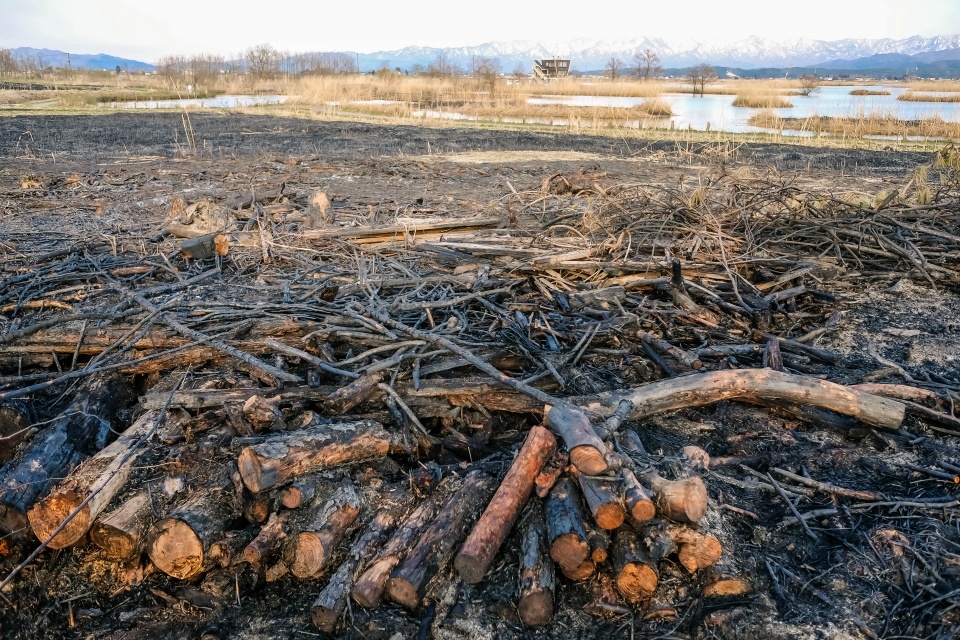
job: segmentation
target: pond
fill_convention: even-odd
[[[106,103],[102,106],[109,108],[136,109],[172,109],[195,108],[230,108],[279,104],[285,103],[288,97],[283,95],[223,95],[215,97],[199,99],[193,98],[162,100],[150,100]]]

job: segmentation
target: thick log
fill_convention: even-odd
[[[343,463],[386,456],[391,446],[391,436],[379,423],[372,421],[355,422],[315,426],[300,431],[279,434],[259,444],[244,448],[240,453],[238,464],[244,483],[250,491],[259,492],[282,484],[301,475],[337,466]]]
[[[285,527],[289,512],[279,513],[275,512],[271,514],[265,525],[261,529],[256,537],[244,548],[242,556],[245,561],[251,564],[260,564],[271,554],[275,551],[280,542],[287,536]]]
[[[288,509],[294,509],[310,502],[313,498],[317,489],[318,479],[314,477],[307,477],[298,480],[281,490],[279,495],[281,504]]]
[[[396,567],[404,558],[426,528],[433,520],[448,497],[444,491],[438,491],[423,501],[397,529],[372,563],[357,580],[350,593],[356,602],[367,608],[375,608],[379,605],[391,574]]]
[[[615,408],[620,400],[629,400],[634,405],[629,417],[633,419],[641,419],[669,411],[727,400],[762,401],[776,401],[815,406],[853,417],[867,424],[894,429],[901,427],[906,409],[903,403],[824,380],[785,373],[768,369],[741,369],[716,371],[657,381],[628,391],[613,394],[605,404]]]
[[[529,432],[521,448],[491,501],[465,542],[454,563],[455,567],[463,580],[471,585],[480,582],[510,531],[529,497],[538,474],[556,447],[556,439],[547,429],[535,425]]]
[[[28,511],[28,518],[34,533],[43,542],[60,526],[64,519],[90,496],[92,497],[57,536],[52,539],[48,546],[55,549],[65,548],[79,541],[90,529],[98,516],[125,485],[135,461],[144,448],[129,455],[135,446],[155,425],[160,416],[160,411],[148,411],[142,415],[112,443],[92,457],[85,461],[63,481]]]
[[[293,575],[299,578],[311,578],[320,574],[332,557],[336,548],[344,538],[359,515],[361,504],[360,494],[352,483],[346,482],[337,488],[326,502],[310,506],[314,510],[305,516],[302,524],[297,523],[298,533],[292,536],[284,551],[284,561]]]
[[[623,524],[625,517],[625,509],[618,494],[614,478],[610,478],[609,481],[593,477],[589,477],[573,469],[570,474],[578,480],[581,490],[595,523],[604,530],[615,530]]]
[[[629,528],[622,528],[616,532],[611,556],[617,588],[627,602],[635,604],[644,599],[651,597],[656,589],[659,579],[659,575],[655,561],[644,547],[638,534]]]
[[[172,513],[157,522],[148,533],[146,547],[150,559],[158,569],[175,578],[187,580],[212,568],[214,562],[209,556],[211,545],[222,537],[228,522],[234,514],[232,502],[228,497],[233,491],[228,478],[221,481],[219,477],[215,487],[195,489]]]
[[[648,491],[643,488],[632,471],[626,467],[622,467],[620,471],[626,507],[635,523],[643,523],[653,518],[656,513],[655,506]]]
[[[588,558],[578,566],[568,569],[561,566],[561,571],[566,578],[575,581],[583,581],[592,577],[596,571],[596,564],[592,559]]]
[[[90,540],[104,551],[108,557],[120,559],[132,558],[142,551],[147,532],[154,519],[148,494],[144,491],[133,495],[116,509],[99,517],[90,530]]]
[[[720,559],[722,552],[722,547],[719,541],[712,536],[701,534],[691,529],[684,527],[672,527],[670,531],[670,536],[678,550],[678,558],[682,566],[691,574],[713,565]]]
[[[549,623],[552,617],[554,606],[555,579],[553,563],[549,556],[543,508],[538,499],[532,506],[521,534],[521,550],[519,566],[519,592],[518,611],[521,621],[528,626],[541,626]]]
[[[557,482],[545,501],[545,509],[551,558],[565,571],[573,571],[588,559],[590,552],[582,508],[572,479],[566,476]]]
[[[606,471],[608,466],[605,456],[605,447],[602,440],[597,435],[584,412],[570,405],[548,406],[543,409],[547,425],[563,439],[568,449],[571,463],[584,473],[591,475],[597,475]]]
[[[30,535],[26,511],[40,498],[45,495],[54,483],[80,462],[104,447],[114,432],[117,412],[133,400],[128,383],[117,375],[107,374],[92,377],[78,390],[72,402],[56,420],[36,435],[20,455],[0,468],[0,533],[13,534],[18,538]]]
[[[473,471],[467,475],[461,487],[440,512],[435,520],[423,533],[406,558],[394,572],[388,582],[387,589],[390,598],[408,609],[418,606],[428,581],[447,566],[453,554],[455,547],[463,538],[467,530],[488,500],[494,485],[494,479],[478,471]]]
[[[348,599],[361,570],[382,545],[401,519],[408,513],[414,497],[411,491],[403,491],[389,504],[383,507],[377,512],[364,532],[351,547],[345,560],[330,579],[313,604],[311,610],[311,618],[315,627],[327,633],[333,633],[338,620],[346,607]]]
[[[368,375],[362,375],[349,384],[339,388],[327,396],[323,402],[328,415],[344,415],[363,402],[375,395],[380,395],[384,393],[376,386],[384,380],[380,372]]]
[[[243,560],[243,553],[246,547],[253,539],[255,535],[252,529],[248,527],[243,529],[225,532],[219,540],[211,544],[207,556],[212,564],[224,568]]]
[[[14,400],[0,403],[0,443],[0,465],[4,464],[14,456],[22,442],[26,442],[36,429],[30,427],[35,421],[34,413],[31,406],[28,402]]]
[[[653,470],[644,474],[642,482],[653,491],[655,495],[658,512],[664,516],[678,522],[695,524],[705,515],[708,503],[706,489],[701,479],[696,477],[673,481],[667,480],[661,477]]]

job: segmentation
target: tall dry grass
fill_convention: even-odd
[[[942,80],[938,81],[920,81],[907,83],[907,88],[912,91],[943,92],[960,92],[960,80]]]
[[[923,91],[907,91],[900,94],[897,99],[901,101],[918,102],[949,103],[955,103],[960,102],[960,93],[951,94],[935,94]]]
[[[763,108],[763,109],[786,108],[791,108],[794,106],[792,102],[781,95],[769,93],[770,89],[763,88],[759,86],[737,94],[732,104],[735,107]]]
[[[772,111],[763,111],[750,117],[748,124],[758,127],[780,131],[791,130],[811,132],[818,135],[822,133],[837,134],[853,138],[875,135],[910,137],[926,137],[956,139],[960,138],[960,123],[946,121],[938,116],[915,120],[907,120],[896,116],[889,112],[869,112],[853,117],[839,117],[813,116],[801,118],[784,118]]]
[[[891,95],[891,92],[886,90],[855,89],[850,91],[848,95],[855,96],[882,96]]]

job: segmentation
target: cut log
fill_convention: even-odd
[[[629,400],[634,406],[629,416],[636,420],[673,410],[709,404],[725,400],[766,401],[783,401],[800,405],[812,405],[853,417],[867,424],[894,429],[899,428],[904,420],[906,408],[902,402],[864,392],[852,387],[847,387],[824,380],[785,373],[768,369],[741,369],[716,371],[658,381],[627,391],[612,394],[606,403],[612,409],[622,400]]]
[[[573,571],[588,559],[590,552],[582,508],[572,479],[565,475],[557,482],[545,501],[545,509],[551,558],[565,571]]]
[[[344,538],[359,515],[361,504],[360,494],[352,483],[346,482],[337,488],[325,503],[311,505],[310,511],[295,525],[291,522],[291,529],[296,529],[300,532],[292,536],[284,551],[284,561],[293,575],[299,578],[311,578],[320,574],[332,557],[336,548]]]
[[[439,490],[420,504],[394,533],[373,562],[358,579],[351,592],[353,599],[365,608],[375,608],[379,605],[391,574],[395,568],[404,558],[426,528],[433,520],[448,497],[444,491]]]
[[[252,541],[255,536],[253,529],[248,527],[243,529],[225,532],[219,540],[211,544],[207,555],[211,563],[222,568],[227,567],[235,563],[243,561],[243,552],[247,545]]]
[[[617,589],[628,602],[635,604],[652,596],[656,589],[659,577],[655,561],[643,546],[640,538],[636,532],[627,528],[622,528],[615,533],[612,554],[612,561]]]
[[[545,464],[540,473],[537,477],[535,483],[537,495],[541,499],[545,498],[569,463],[569,458],[567,454],[556,449],[551,457]]]
[[[147,531],[153,522],[154,517],[149,496],[145,491],[134,495],[112,512],[101,515],[96,521],[90,531],[90,540],[105,552],[108,557],[120,559],[127,559],[138,555],[142,550]]]
[[[616,489],[615,479],[610,477],[609,481],[594,477],[589,477],[573,469],[570,474],[577,478],[583,495],[595,523],[604,530],[615,530],[623,524],[625,517],[625,510]]]
[[[46,494],[56,480],[65,477],[70,469],[105,446],[114,432],[117,412],[133,400],[128,383],[116,374],[106,374],[91,377],[78,391],[73,401],[56,420],[36,435],[20,455],[0,468],[0,533],[11,534],[19,538],[32,535],[27,518],[27,511],[38,499]]]
[[[280,485],[300,475],[334,467],[342,463],[386,456],[391,446],[391,435],[378,423],[371,420],[346,423],[319,425],[291,433],[278,434],[257,445],[246,447],[240,453],[238,464],[245,486],[254,493]]]
[[[688,572],[693,573],[713,565],[720,559],[722,552],[722,547],[719,541],[712,536],[701,534],[691,529],[684,527],[675,527],[670,529],[670,535],[678,549],[678,558],[681,564]]]
[[[289,512],[281,513],[274,512],[269,518],[256,537],[244,548],[242,556],[245,561],[251,564],[260,564],[271,554],[275,551],[280,542],[286,537],[285,527]]]
[[[587,526],[588,543],[590,548],[590,559],[599,565],[607,560],[611,543],[609,534],[605,530]]]
[[[242,408],[242,413],[245,419],[253,426],[256,431],[284,431],[287,427],[279,407],[280,402],[275,399],[268,399],[258,395],[247,399]]]
[[[741,578],[733,576],[719,576],[710,581],[704,586],[703,595],[706,598],[724,598],[739,597],[751,594],[753,592],[753,588],[750,582]]]
[[[596,564],[592,559],[588,558],[578,566],[570,569],[561,567],[561,571],[566,578],[575,581],[583,581],[592,577],[596,571]]]
[[[597,475],[606,471],[608,466],[605,456],[605,447],[603,442],[595,432],[584,412],[571,405],[545,406],[544,411],[547,425],[563,439],[568,450],[571,463],[584,473],[591,475]]]
[[[705,515],[708,503],[706,489],[701,479],[696,477],[673,481],[667,480],[661,477],[653,470],[643,475],[643,483],[652,490],[655,496],[657,509],[660,514],[675,521],[695,524]]]
[[[384,393],[376,386],[384,380],[380,373],[366,375],[362,375],[347,385],[341,387],[327,396],[323,403],[328,415],[344,415],[363,402],[375,395]]]
[[[403,491],[389,504],[381,508],[375,515],[365,531],[350,548],[346,559],[330,579],[314,603],[311,610],[311,618],[315,627],[327,633],[333,633],[339,618],[346,607],[348,599],[360,572],[374,553],[379,549],[400,520],[407,514],[413,502],[413,494],[409,491]]]
[[[308,477],[295,481],[294,483],[280,491],[280,501],[283,506],[289,509],[295,509],[310,502],[314,497],[317,487],[318,479],[314,477]]]
[[[414,609],[419,603],[427,583],[431,578],[446,567],[452,556],[456,545],[460,543],[469,527],[487,502],[494,486],[494,479],[480,472],[472,471],[466,477],[461,487],[442,509],[435,520],[423,533],[416,544],[388,581],[387,590],[390,598],[408,609]]]
[[[626,467],[622,467],[620,471],[626,505],[627,509],[635,523],[643,523],[653,518],[656,514],[656,510],[650,494],[641,485],[632,471]]]
[[[79,541],[89,531],[97,517],[123,487],[128,479],[133,465],[143,448],[131,455],[134,446],[153,429],[160,416],[160,411],[148,411],[142,415],[112,443],[95,455],[84,462],[63,481],[53,488],[49,494],[28,511],[28,517],[34,533],[40,541],[47,540],[66,518],[70,514],[92,494],[92,497],[57,536],[52,539],[48,546],[55,549],[65,548]]]
[[[538,500],[532,504],[521,534],[521,550],[519,568],[519,594],[518,611],[521,621],[528,626],[541,626],[549,623],[552,617],[554,606],[555,577],[553,563],[549,556],[542,503]]]
[[[203,236],[192,237],[184,240],[181,245],[181,252],[185,258],[196,260],[203,260],[212,258],[217,254],[213,234],[201,235]]]
[[[465,542],[454,563],[455,567],[463,580],[471,585],[480,582],[510,531],[529,497],[538,474],[556,447],[556,439],[547,429],[535,425],[529,432],[521,448],[491,501]]]
[[[209,556],[211,545],[222,537],[227,524],[233,515],[232,501],[227,498],[233,491],[229,479],[217,483],[215,487],[197,489],[168,516],[158,521],[150,530],[147,537],[146,549],[151,560],[158,569],[175,578],[187,580],[211,569],[214,563]]]

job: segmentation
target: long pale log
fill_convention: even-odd
[[[581,471],[589,475],[597,475],[605,472],[608,466],[605,456],[605,447],[602,440],[597,435],[585,413],[578,408],[570,405],[545,406],[544,413],[548,426],[562,437],[567,447],[571,463]]]
[[[122,559],[132,558],[141,552],[146,536],[147,531],[153,522],[154,517],[151,507],[149,495],[145,491],[134,495],[113,511],[99,517],[90,530],[90,540],[104,551],[108,557]]]
[[[521,550],[519,566],[519,594],[518,611],[521,621],[528,626],[541,626],[549,623],[553,613],[555,582],[554,567],[549,555],[543,509],[538,499],[533,505],[523,528],[521,536]]]
[[[375,608],[379,605],[391,574],[396,567],[406,556],[408,552],[445,503],[447,497],[445,491],[438,491],[423,501],[397,529],[372,563],[357,580],[350,593],[356,602],[367,608]]]
[[[391,448],[391,435],[378,423],[371,420],[346,423],[319,425],[298,431],[278,434],[257,445],[246,447],[241,451],[238,462],[240,473],[247,488],[253,492],[259,492],[282,484],[301,475],[338,466],[342,463],[386,456]]]
[[[530,495],[539,472],[556,447],[556,439],[547,429],[535,425],[529,433],[509,470],[497,490],[493,498],[467,539],[455,560],[455,568],[466,583],[474,584],[481,581],[500,547],[512,528],[515,521]]]
[[[330,579],[313,604],[311,610],[311,618],[315,627],[327,633],[333,633],[339,618],[346,607],[348,599],[361,570],[383,544],[400,519],[409,511],[414,495],[409,491],[403,491],[395,499],[378,511],[363,533],[351,547],[345,560]]]
[[[228,522],[234,514],[231,503],[227,497],[232,489],[227,480],[211,488],[205,487],[197,489],[168,516],[158,521],[149,531],[146,546],[149,557],[156,567],[174,578],[189,579],[213,567],[213,561],[209,556],[211,545],[222,537]]]
[[[853,417],[867,424],[894,429],[901,426],[906,410],[905,405],[901,402],[823,380],[766,369],[742,369],[717,371],[662,380],[627,391],[613,394],[606,404],[614,408],[620,400],[628,400],[634,404],[629,417],[635,420],[678,409],[709,404],[725,400],[765,401],[783,401],[801,405],[812,405]]]
[[[462,539],[492,492],[494,480],[481,472],[473,471],[467,475],[462,486],[443,508],[435,520],[423,533],[415,546],[393,574],[388,582],[388,594],[392,599],[408,609],[416,608],[423,595],[428,581],[448,564],[456,546]]]
[[[298,533],[292,536],[284,551],[284,561],[294,576],[301,578],[311,578],[317,576],[328,564],[336,548],[344,538],[359,515],[361,504],[360,494],[352,483],[347,482],[338,487],[326,502],[321,502],[313,513],[304,514],[305,522],[297,523]]]
[[[40,541],[46,540],[73,511],[89,496],[94,495],[55,538],[51,540],[48,546],[55,549],[65,548],[77,542],[89,531],[97,517],[126,483],[138,454],[128,456],[135,444],[151,430],[160,415],[160,411],[148,411],[142,415],[111,444],[83,463],[27,513],[33,531]]]
[[[128,383],[115,374],[93,376],[80,388],[73,401],[56,420],[36,435],[20,456],[10,461],[0,469],[0,533],[13,534],[18,538],[30,535],[26,511],[73,467],[105,446],[114,432],[117,412],[133,400]]]
[[[568,477],[562,477],[554,486],[545,501],[545,509],[551,558],[565,571],[572,571],[581,565],[588,559],[590,552],[583,513],[573,481]]]

